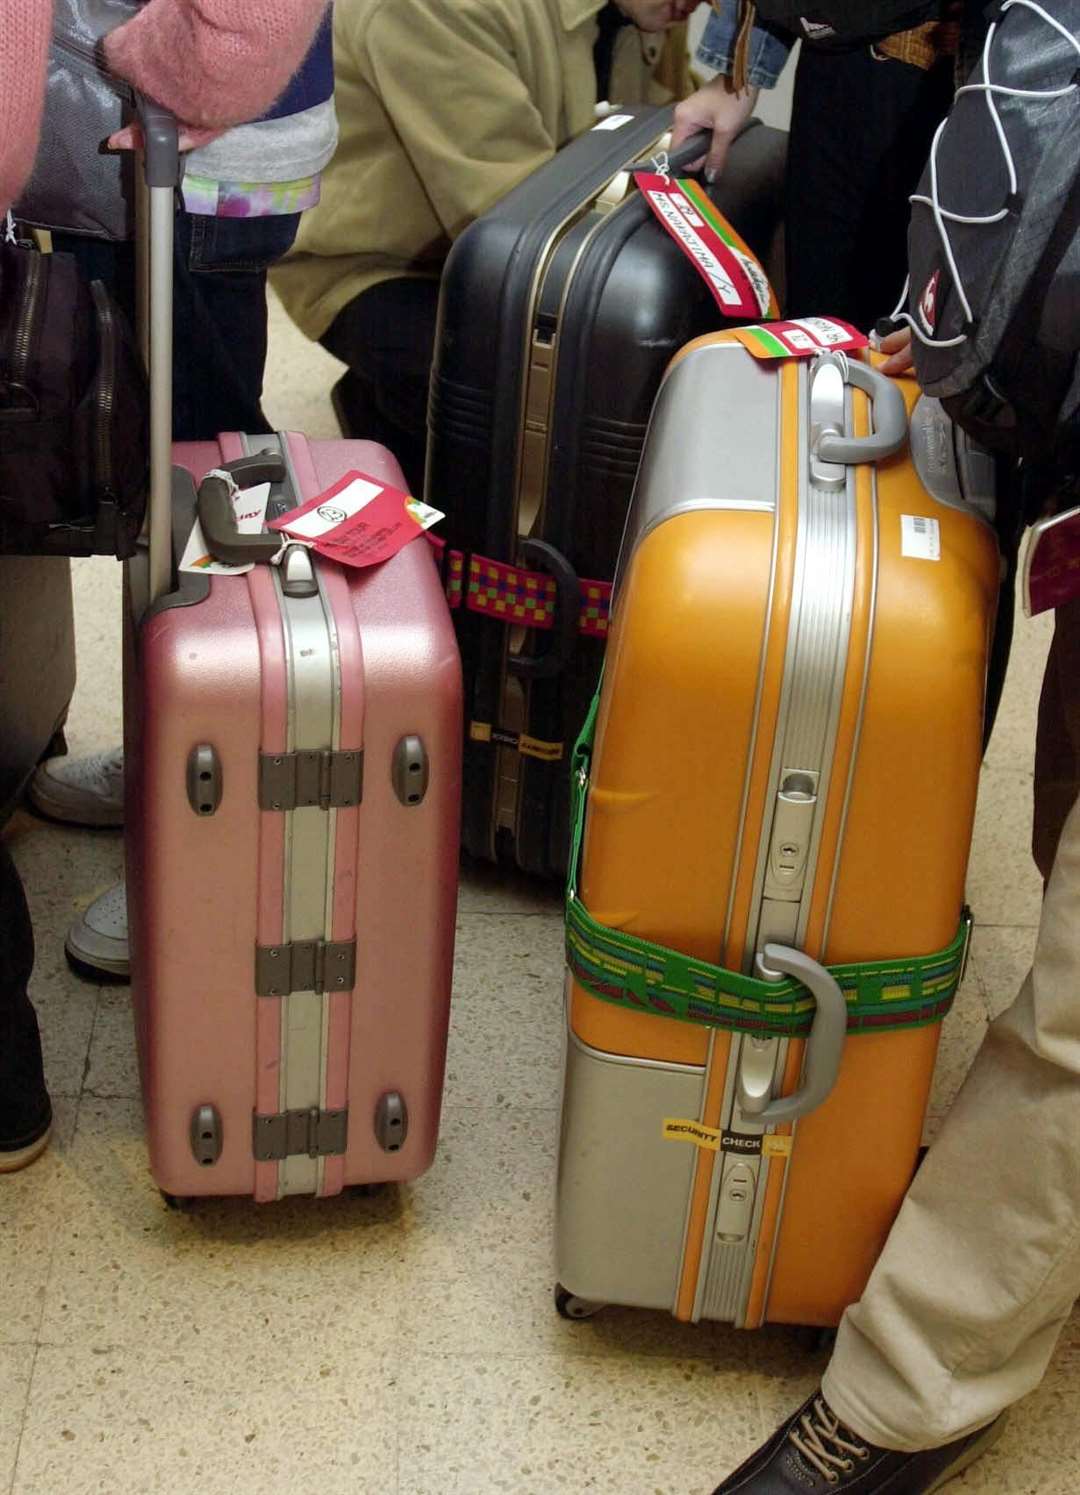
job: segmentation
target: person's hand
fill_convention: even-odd
[[[877,345],[879,351],[890,355],[881,366],[881,372],[891,376],[897,376],[908,372],[913,368],[912,341],[912,329],[906,326],[880,339]]]
[[[706,179],[711,183],[722,171],[730,145],[753,111],[758,97],[758,88],[750,87],[738,94],[733,90],[728,79],[721,74],[675,107],[672,148],[698,132],[705,129],[712,133],[712,143],[704,162]],[[700,166],[700,160],[688,169],[693,170]]]
[[[197,149],[216,139],[224,132],[219,129],[196,129],[181,125],[179,129],[179,151],[186,152]],[[109,137],[107,143],[110,150],[140,150],[143,143],[141,129],[136,123],[123,128]]]

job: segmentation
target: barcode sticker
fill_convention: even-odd
[[[613,131],[621,128],[632,120],[635,116],[624,114],[611,114],[592,127],[593,131]]]
[[[901,518],[902,533],[901,538],[901,556],[939,561],[941,554],[939,520],[925,516],[916,516],[904,514]]]

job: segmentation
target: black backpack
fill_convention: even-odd
[[[113,555],[123,559],[133,554],[145,511],[148,471],[148,392],[145,374],[126,320],[101,283],[86,284],[70,254],[43,254],[28,245],[0,243],[0,552],[12,554]]]
[[[915,370],[924,391],[941,399],[952,418],[985,446],[1040,470],[1050,484],[1059,483],[1076,471],[1080,393],[1080,0],[1008,0],[993,11],[982,56],[941,128],[913,205],[909,238],[910,279],[904,319],[912,327]]]

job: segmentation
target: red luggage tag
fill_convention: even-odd
[[[1024,608],[1029,617],[1059,606],[1080,596],[1080,507],[1039,521],[1032,528],[1023,564],[1022,581]]]
[[[354,470],[347,473],[332,487],[299,508],[271,522],[269,526],[309,545],[318,553],[330,559],[360,568],[385,562],[443,517],[442,513],[414,499],[402,491]]]
[[[733,319],[776,316],[779,308],[766,274],[755,257],[697,183],[689,179],[674,179],[667,175],[642,171],[634,174],[637,183],[660,223],[685,253],[709,287],[722,316]]]
[[[756,358],[764,360],[809,357],[825,351],[854,351],[867,347],[869,339],[850,324],[835,318],[807,317],[786,321],[771,322],[766,326],[756,326],[733,329],[732,333]]]

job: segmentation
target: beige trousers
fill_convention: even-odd
[[[939,1446],[984,1425],[1040,1383],[1059,1333],[1080,1293],[1080,693],[1080,603],[1079,599],[1060,610],[1042,692],[1036,765],[1034,846],[1037,862],[1048,879],[1033,966],[1011,1008],[992,1023],[965,1083],[910,1190],[863,1297],[845,1314],[824,1383],[825,1398],[842,1421],[875,1444],[904,1452]]]

